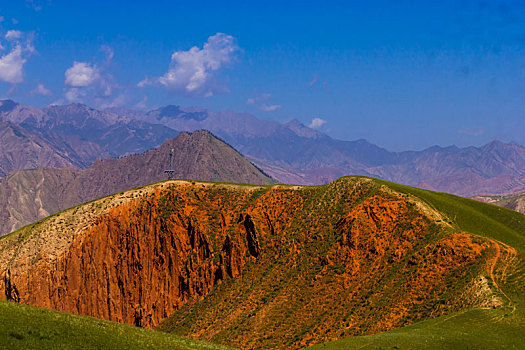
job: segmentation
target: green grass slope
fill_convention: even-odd
[[[525,349],[525,326],[523,313],[517,309],[515,313],[505,307],[500,309],[480,309],[465,311],[442,317],[417,323],[406,327],[375,335],[348,338],[315,346],[310,349],[323,349],[327,350],[344,349]]]
[[[507,209],[444,193],[429,191],[379,180],[375,180],[397,191],[418,197],[445,215],[454,228],[467,232],[497,240],[517,249],[520,256],[520,261],[514,274],[500,279],[499,286],[508,298],[508,304],[504,307],[493,309],[480,309],[466,310],[441,317],[416,323],[409,326],[374,335],[347,338],[328,343],[316,345],[311,349],[478,349],[525,349],[525,264],[523,263],[525,255],[525,215]]]
[[[8,302],[0,301],[0,349],[117,349],[154,349],[197,350],[228,349],[227,347],[181,337],[174,336],[169,334],[130,326],[101,320],[93,318]]]

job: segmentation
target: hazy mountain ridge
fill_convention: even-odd
[[[174,149],[173,166],[175,178],[187,178],[199,180],[268,184],[275,182],[262,173],[235,150],[206,131],[197,131],[192,134],[182,133],[175,138],[167,141],[160,147],[141,154],[93,162],[92,166],[83,170],[48,168],[16,171],[8,175],[0,181],[0,235],[8,233],[20,227],[65,209],[106,195],[166,179],[164,171],[168,166],[170,149]]]
[[[178,132],[165,126],[136,120],[110,112],[97,110],[81,104],[74,104],[62,106],[51,106],[41,109],[16,103],[10,100],[0,101],[0,119],[17,125],[25,130],[36,138],[43,140],[56,150],[56,154],[65,154],[70,160],[69,164],[63,165],[57,164],[51,161],[39,163],[38,167],[64,167],[87,168],[96,160],[143,152],[147,150],[158,146],[168,139],[176,136]],[[12,167],[9,171],[25,169],[20,160],[18,167]]]
[[[517,144],[495,141],[480,147],[459,148],[455,146],[444,147],[434,146],[421,151],[392,152],[363,140],[349,141],[336,140],[321,132],[310,128],[295,120],[282,124],[275,121],[261,120],[248,113],[236,113],[231,111],[215,112],[196,107],[186,108],[170,105],[147,112],[135,111],[123,108],[111,108],[100,112],[83,105],[52,106],[41,109],[20,105],[10,101],[3,101],[0,112],[3,119],[16,123],[46,142],[69,160],[75,167],[88,167],[94,160],[142,152],[160,144],[180,131],[209,130],[234,147],[268,174],[283,183],[304,184],[322,184],[344,175],[353,174],[370,176],[410,185],[467,196],[483,194],[500,194],[513,193],[525,190],[525,147]],[[50,160],[48,166],[54,166]]]
[[[30,132],[16,124],[6,121],[0,119],[0,177],[4,176],[8,173],[20,169],[37,168],[49,166],[54,167],[79,167],[82,165],[76,157],[72,157],[69,153],[64,151],[53,144],[35,134]]]
[[[268,173],[278,180],[285,183],[312,184],[327,183],[342,175],[355,174],[377,177],[400,183],[463,195],[487,193],[511,193],[525,189],[525,147],[512,142],[508,143],[494,141],[483,146],[459,148],[455,146],[444,147],[434,146],[421,151],[390,152],[365,140],[347,141],[335,140],[323,133],[307,127],[296,120],[283,124],[272,121],[264,121],[246,113],[236,113],[229,111],[217,113],[198,108],[187,109],[176,106],[166,106],[143,114],[133,114],[134,118],[162,124],[178,130],[190,131],[196,128],[208,129],[224,139]]]

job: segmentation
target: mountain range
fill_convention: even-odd
[[[89,168],[80,170],[64,168],[44,168],[14,171],[0,180],[0,236],[28,224],[60,211],[110,194],[164,180],[168,178],[164,171],[168,168],[170,151],[174,150],[172,160],[173,178],[186,178],[198,180],[235,182],[242,183],[270,184],[275,182],[243,157],[239,153],[207,131],[196,131],[191,134],[184,132],[166,142],[157,149],[153,149],[141,154],[95,161]]]
[[[515,193],[525,190],[525,147],[514,142],[506,143],[495,141],[480,147],[442,147],[436,146],[420,151],[390,152],[365,140],[347,141],[336,140],[321,132],[310,128],[295,120],[284,123],[259,119],[247,113],[236,113],[231,111],[215,112],[196,107],[186,108],[170,105],[147,112],[143,112],[120,108],[112,108],[101,111],[78,104],[63,106],[52,106],[41,109],[21,105],[9,100],[3,100],[0,107],[0,120],[14,127],[19,126],[18,133],[26,137],[14,137],[14,130],[0,140],[0,146],[10,155],[0,159],[0,169],[3,175],[11,171],[31,167],[49,166],[87,168],[94,160],[138,153],[157,146],[180,132],[207,129],[234,147],[248,159],[279,182],[294,184],[325,184],[340,176],[351,174],[370,176],[428,189],[447,192],[465,196]],[[15,146],[16,142],[25,142],[24,152]]]
[[[0,122],[3,127],[0,132],[0,146],[2,150],[2,157],[0,161],[0,177],[12,171],[31,168],[50,167],[64,167],[87,168],[96,160],[144,152],[149,149],[159,146],[168,139],[174,137],[179,133],[169,128],[158,124],[147,123],[103,111],[99,111],[80,104],[75,104],[64,106],[51,106],[41,109],[16,103],[10,100],[0,101]]]
[[[229,143],[274,178],[284,183],[313,184],[327,183],[342,175],[353,174],[370,176],[419,187],[463,195],[490,193],[509,193],[525,190],[525,147],[514,143],[492,142],[484,146],[460,148],[453,146],[444,148],[436,146],[421,151],[391,152],[370,143],[365,140],[347,141],[335,140],[325,134],[307,127],[296,120],[283,124],[258,119],[251,115],[228,112],[213,113],[207,110],[195,108],[183,109],[176,106],[166,106],[135,117],[154,122],[179,130],[189,131],[198,128],[208,129]]]

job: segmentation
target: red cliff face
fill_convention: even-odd
[[[36,263],[21,268],[11,267],[16,275],[6,277],[6,295],[11,295],[11,284],[17,288],[21,302],[147,327],[155,326],[190,299],[205,296],[227,276],[234,278],[241,273],[246,260],[255,260],[260,253],[260,248],[254,220],[259,227],[266,226],[271,219],[268,213],[261,219],[253,217],[243,208],[254,191],[227,191],[231,198],[212,197],[210,201],[199,201],[201,195],[205,200],[209,191],[190,185],[179,188],[175,191],[158,191],[153,195],[132,201],[111,209],[97,219],[96,223],[75,239],[61,257],[51,264],[46,257],[41,255]],[[208,206],[215,209],[212,218],[208,212]]]
[[[500,302],[486,283],[478,278],[489,274],[490,260],[499,248],[508,256],[513,253],[495,242],[459,232],[450,232],[450,228],[438,222],[437,214],[410,200],[375,185],[369,180],[343,180],[326,187],[312,188],[273,187],[269,188],[209,184],[157,186],[156,190],[105,211],[53,256],[42,253],[29,260],[20,254],[2,267],[4,277],[0,284],[8,299],[145,327],[161,325],[162,329],[246,348],[275,347],[299,348],[311,344],[350,335],[374,333],[469,306],[496,305]]]

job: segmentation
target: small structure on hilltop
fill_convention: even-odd
[[[174,175],[175,171],[172,166],[172,162],[175,149],[170,149],[169,158],[169,168],[165,170],[164,169],[164,173],[168,175],[168,179],[170,180],[174,178]]]

